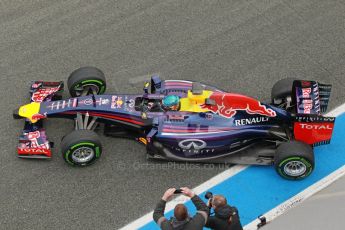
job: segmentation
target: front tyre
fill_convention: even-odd
[[[70,94],[72,97],[85,96],[91,94],[95,94],[99,95],[104,93],[106,89],[106,81],[105,76],[103,72],[97,68],[93,67],[82,67],[72,72],[69,77],[67,83]]]
[[[286,179],[294,180],[298,180],[303,179],[307,177],[311,174],[314,169],[314,157],[313,148],[309,145],[299,141],[292,141],[283,143],[277,148],[275,158],[275,169],[279,175]]]
[[[64,137],[61,143],[61,149],[64,160],[69,164],[75,166],[87,166],[95,162],[101,155],[102,151],[102,147],[99,136],[93,131],[89,130],[75,130],[70,133]]]

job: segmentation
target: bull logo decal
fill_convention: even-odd
[[[255,114],[270,117],[276,117],[276,112],[262,104],[258,101],[252,98],[245,96],[237,94],[225,94],[213,93],[209,98],[213,100],[216,103],[212,105],[205,104],[201,105],[201,108],[210,110],[214,113],[219,114],[219,115],[227,118],[231,118],[236,115],[237,111],[244,111],[249,114]]]

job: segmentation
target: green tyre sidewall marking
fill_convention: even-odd
[[[278,170],[279,175],[287,179],[294,180],[302,179],[310,175],[313,169],[312,165],[303,157],[293,156],[294,157],[289,157],[283,160],[278,166]],[[286,175],[282,169],[285,164],[293,160],[300,161],[306,165],[307,169],[306,173],[305,174],[298,177],[293,177]]]
[[[85,80],[81,82],[78,82],[74,87],[73,85],[73,89],[77,89],[78,88],[84,84],[86,84],[90,83],[94,84],[98,86],[99,90],[98,94],[103,94],[105,91],[105,86],[103,82],[98,80]]]
[[[99,86],[103,85],[103,82],[98,80],[85,80],[81,82],[82,84],[89,83],[97,83],[97,85],[101,85]]]
[[[77,164],[72,161],[71,160],[71,154],[75,151],[72,151],[81,146],[91,146],[95,152],[95,156],[92,160],[85,164],[88,164],[99,158],[101,153],[100,148],[100,147],[93,143],[89,142],[81,142],[76,144],[75,144],[69,148],[69,149],[65,154],[65,158],[66,162],[70,164],[71,165],[80,165],[78,164]]]
[[[98,93],[103,94],[105,91],[105,86],[103,84],[100,89],[100,92]]]
[[[69,160],[69,155],[71,151],[69,150],[65,153],[65,157],[64,158],[68,164],[69,163],[70,165],[74,165],[74,163]]]
[[[86,142],[81,142],[79,143],[74,145],[70,147],[71,150],[75,149],[77,147],[84,145],[88,145],[93,147],[96,145],[94,143]]]
[[[96,154],[96,158],[99,158],[100,154],[100,148],[97,146],[95,149]]]

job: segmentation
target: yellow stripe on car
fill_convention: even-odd
[[[205,100],[210,97],[210,96],[213,92],[212,91],[204,90],[203,91],[201,95],[196,95],[194,94],[189,90],[186,98],[181,98],[180,101],[180,111],[193,112],[206,112],[210,110],[201,108],[201,104],[205,104]]]

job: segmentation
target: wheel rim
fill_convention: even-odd
[[[87,94],[91,91],[92,92],[96,92],[96,95],[99,91],[99,86],[94,84],[86,84],[79,87],[74,88],[76,95],[76,96],[89,95]]]
[[[284,172],[288,175],[293,177],[297,177],[303,175],[307,171],[307,167],[303,162],[299,161],[289,161],[289,162],[285,164],[284,168]]]
[[[72,158],[74,162],[81,163],[85,163],[89,161],[94,157],[95,153],[93,149],[89,147],[81,147],[77,149],[72,153]]]

